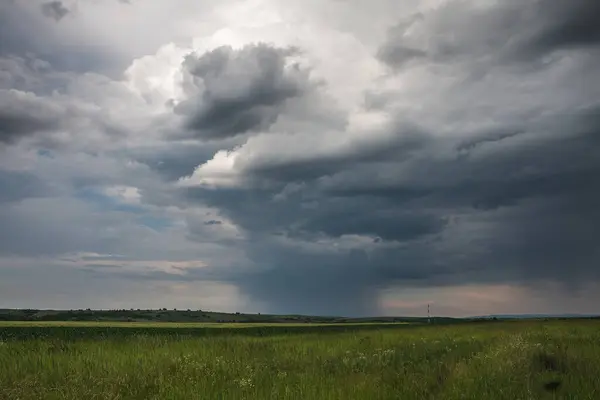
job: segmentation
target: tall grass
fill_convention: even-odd
[[[100,336],[76,332],[96,327],[65,327],[44,336],[7,334],[6,327],[0,328],[0,399],[364,399],[542,399],[547,398],[600,399],[600,323],[592,321],[555,321],[550,322],[521,322],[435,326],[387,329],[364,329],[303,333],[272,330],[261,336],[239,333],[190,335],[178,335],[163,329],[141,332],[125,328]],[[25,330],[37,327],[18,327]]]

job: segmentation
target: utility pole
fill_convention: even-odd
[[[430,304],[428,304],[427,307],[427,311],[428,323],[431,323],[430,312]]]

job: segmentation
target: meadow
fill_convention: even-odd
[[[0,323],[0,399],[362,399],[600,399],[600,320],[539,321],[488,322],[440,325],[398,324],[340,324],[336,325],[286,324],[236,324],[215,326],[180,324]]]

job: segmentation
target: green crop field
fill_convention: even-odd
[[[371,399],[600,399],[600,321],[564,320],[475,323],[448,325],[375,324],[363,325],[263,325],[255,326],[235,324],[217,326],[148,324],[133,326],[122,324],[41,324],[5,323],[0,326],[0,399]]]

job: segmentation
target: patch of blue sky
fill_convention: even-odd
[[[95,188],[88,188],[80,188],[76,194],[76,197],[88,203],[92,204],[99,209],[103,211],[115,211],[126,212],[134,214],[142,214],[147,211],[140,205],[130,204],[124,203],[113,197],[107,195]]]
[[[155,216],[149,215],[145,215],[137,218],[138,223],[139,223],[152,229],[159,232],[169,228],[172,224],[170,220],[166,218],[162,217]]]
[[[119,201],[119,199],[106,195],[96,188],[82,188],[77,192],[76,197],[90,204],[93,204],[96,209],[107,212],[114,211],[130,213],[137,216],[136,222],[156,231],[162,231],[172,226],[172,222],[167,218],[150,214],[150,212],[142,206],[133,204],[127,204]]]

